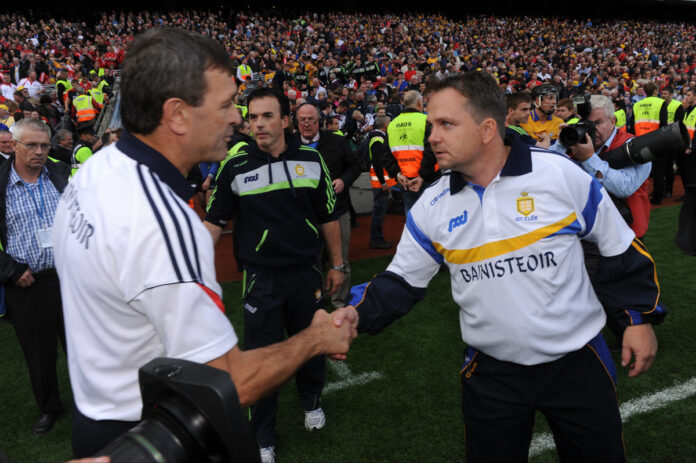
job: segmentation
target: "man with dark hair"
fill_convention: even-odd
[[[570,124],[577,123],[579,120],[575,114],[575,109],[570,98],[564,98],[559,100],[557,106],[556,111],[554,114],[555,116],[560,118],[566,123]]]
[[[39,120],[26,118],[16,123],[13,135],[14,155],[0,165],[0,273],[0,283],[4,284],[8,317],[12,322],[29,371],[30,383],[41,415],[32,428],[36,434],[48,432],[64,409],[59,392],[56,364],[58,339],[65,349],[65,335],[59,283],[54,263],[51,233],[59,197],[68,183],[69,169],[66,165],[48,160],[50,133],[49,127]]]
[[[326,130],[330,132],[343,137],[344,136],[343,132],[339,129],[340,125],[340,116],[336,114],[327,117],[325,121],[325,126]]]
[[[528,120],[531,109],[532,101],[531,94],[524,92],[515,93],[506,95],[507,114],[506,117],[506,126],[514,130],[521,135],[529,135],[520,125]]]
[[[527,461],[536,409],[542,411],[550,423],[561,461],[625,462],[620,416],[615,391],[615,368],[601,334],[606,318],[601,302],[626,327],[621,361],[625,367],[635,354],[628,376],[635,376],[649,369],[658,346],[650,323],[657,323],[665,316],[656,305],[659,293],[652,258],[620,217],[602,186],[567,159],[528,145],[514,137],[505,145],[505,99],[495,80],[485,72],[469,72],[433,82],[427,114],[432,126],[430,141],[442,169],[449,171],[429,188],[411,210],[396,254],[389,266],[361,290],[353,288],[361,332],[377,333],[408,311],[425,296],[426,286],[444,263],[450,269],[452,296],[459,306],[462,338],[468,347],[460,378],[468,460],[478,462]],[[582,262],[581,238],[598,244],[606,271],[593,290]],[[350,314],[353,308],[349,306],[342,314]]]
[[[306,327],[323,304],[322,276],[316,267],[321,245],[320,229],[329,251],[332,266],[327,275],[326,289],[331,295],[341,287],[348,262],[343,260],[341,249],[341,235],[336,210],[337,200],[327,165],[317,150],[300,142],[286,131],[290,125],[288,98],[280,90],[273,88],[258,88],[250,93],[248,99],[248,118],[254,139],[250,145],[242,147],[231,161],[227,162],[220,172],[216,192],[210,203],[204,223],[216,243],[228,221],[234,220],[236,246],[240,263],[244,270],[244,286],[243,290],[245,347],[250,350],[283,341],[285,329],[292,336]],[[324,381],[325,357],[321,355],[311,359],[297,371],[296,380],[301,406],[305,413],[305,427],[309,430],[322,428],[326,421],[320,402]],[[250,422],[260,447],[263,463],[272,462],[277,441],[275,430],[278,394],[274,393],[251,406]],[[310,107],[312,116],[318,125],[317,109]],[[302,111],[300,118],[308,117]]]
[[[90,122],[78,126],[77,131],[78,142],[73,147],[72,154],[70,162],[72,171],[71,176],[75,174],[78,170],[102,145],[101,140],[97,139],[93,126]]]
[[[228,372],[235,385],[241,405],[253,404],[288,379],[303,363],[320,354],[342,354],[347,351],[352,323],[336,328],[327,312],[319,311],[305,323],[310,326],[284,342],[262,349],[240,351],[236,334],[224,313],[221,288],[215,278],[214,249],[210,234],[187,203],[193,192],[184,176],[200,162],[221,161],[225,156],[227,143],[241,117],[233,102],[237,89],[232,62],[221,45],[201,35],[181,29],[153,28],[137,37],[123,63],[121,85],[123,133],[119,141],[103,149],[76,173],[58,206],[54,228],[54,242],[58,273],[66,276],[61,282],[68,346],[68,363],[76,407],[73,419],[73,450],[77,458],[92,455],[141,419],[142,404],[136,371],[144,364],[157,357],[175,357],[206,364]]]

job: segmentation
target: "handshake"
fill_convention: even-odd
[[[333,360],[344,360],[352,342],[357,337],[358,313],[354,307],[349,305],[341,308],[329,314],[324,310],[317,310],[309,327],[282,343],[256,350],[252,350],[240,354],[249,356],[247,362],[238,357],[233,361],[237,366],[231,368],[230,375],[237,378],[236,385],[241,404],[251,404],[280,385],[285,380],[302,364],[316,355],[325,354]],[[110,463],[112,459],[106,455],[72,460],[66,463]],[[257,383],[253,382],[263,376],[258,371],[266,371],[272,368],[279,368],[268,378],[262,379]],[[242,389],[250,389],[255,391],[253,397],[242,393]],[[242,365],[246,363],[254,366],[248,371],[239,371],[247,369]],[[263,363],[266,368],[256,368]],[[223,370],[227,369],[208,363]],[[240,399],[244,395],[246,400]]]
[[[330,314],[323,310],[319,310],[315,313],[311,324],[306,331],[318,344],[319,353],[323,353],[329,356],[333,360],[344,360],[352,342],[357,336],[357,330],[359,318],[355,308],[349,305],[336,310]]]

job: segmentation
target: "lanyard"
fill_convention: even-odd
[[[37,202],[34,192],[30,189],[28,184],[23,181],[22,182],[31,196],[32,200],[34,204],[38,215],[40,219],[43,219],[44,203],[43,187],[42,180],[43,176],[40,174],[38,184],[39,184],[40,206]]]

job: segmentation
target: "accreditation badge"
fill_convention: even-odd
[[[52,248],[52,227],[48,228],[37,229],[36,232],[37,239],[39,244],[42,249]]]

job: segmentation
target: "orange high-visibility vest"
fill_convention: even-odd
[[[659,117],[661,108],[664,101],[662,98],[656,97],[647,97],[634,104],[633,108],[634,120],[635,122],[634,127],[635,135],[640,136],[658,129],[660,124]]]
[[[390,150],[397,161],[402,174],[410,179],[419,176],[419,171],[423,155],[425,138],[426,120],[427,116],[419,112],[403,112],[390,123],[387,129]]]
[[[76,110],[77,120],[78,123],[81,123],[89,121],[95,118],[98,114],[97,110],[93,107],[92,102],[91,96],[84,95],[80,95],[73,100],[73,104]]]

